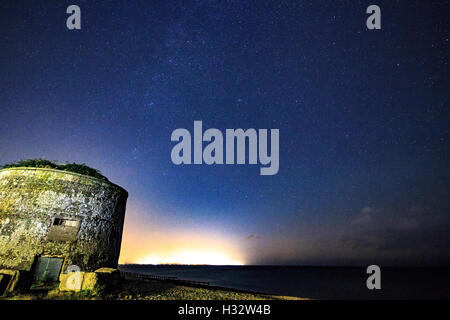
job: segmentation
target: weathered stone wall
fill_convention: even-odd
[[[12,168],[0,170],[0,268],[31,270],[35,257],[41,255],[60,256],[65,258],[63,268],[70,265],[78,265],[82,271],[93,271],[101,267],[117,268],[121,242],[126,203],[128,195],[124,189],[111,183],[87,176],[59,170],[38,168]],[[55,218],[65,218],[79,220],[79,228],[74,240],[66,241],[49,237],[50,230],[53,226]]]

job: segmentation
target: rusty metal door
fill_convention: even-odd
[[[33,278],[34,282],[53,282],[58,281],[62,266],[63,262],[63,258],[47,257],[37,257],[36,263],[34,267]]]

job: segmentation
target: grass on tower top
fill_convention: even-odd
[[[17,167],[24,167],[45,168],[56,169],[85,175],[89,176],[106,181],[109,180],[104,176],[101,173],[98,169],[92,168],[84,164],[71,163],[61,164],[51,161],[44,159],[26,159],[10,163],[5,164],[2,166],[0,166],[0,169],[12,168]]]

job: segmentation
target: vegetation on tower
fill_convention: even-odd
[[[89,167],[85,164],[69,163],[64,164],[60,164],[44,159],[26,159],[10,163],[5,164],[2,166],[0,166],[0,169],[12,168],[17,167],[24,167],[45,168],[56,169],[65,171],[72,172],[97,178],[102,180],[109,181],[105,176],[103,176],[99,170],[94,168]]]

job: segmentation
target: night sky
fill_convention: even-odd
[[[137,1],[36,1],[6,0],[0,1],[0,163],[29,158],[85,163],[98,169],[113,182],[126,188],[129,195],[120,263],[156,263],[161,262],[329,265],[385,264],[390,265],[442,265],[450,263],[449,102],[449,9],[447,1]],[[180,127],[193,132],[193,120],[201,120],[204,128],[280,129],[280,169],[276,176],[260,176],[259,165],[174,165],[171,160],[171,132]],[[382,30],[366,29],[366,7],[372,3],[381,6]],[[81,7],[81,30],[68,31],[66,8],[73,3]],[[216,255],[214,262],[203,259]]]

